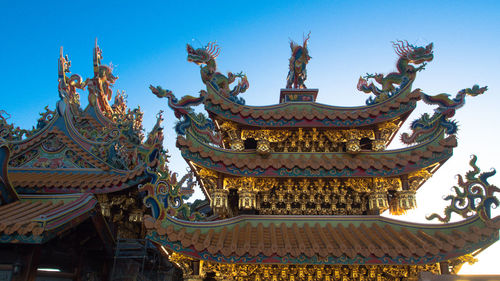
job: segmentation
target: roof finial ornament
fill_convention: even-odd
[[[89,104],[98,105],[100,109],[103,113],[109,117],[111,117],[114,112],[112,108],[109,103],[112,97],[112,86],[119,77],[112,74],[113,70],[111,66],[101,64],[102,56],[102,51],[97,43],[97,39],[96,37],[93,53],[93,63],[94,77],[90,79],[87,79],[89,94]]]
[[[305,89],[307,88],[304,83],[307,78],[306,66],[308,62],[311,58],[308,53],[307,43],[310,38],[310,31],[307,36],[303,40],[303,45],[301,46],[292,40],[290,40],[290,47],[292,52],[292,56],[289,60],[289,72],[287,77],[287,81],[286,88]]]
[[[73,111],[77,113],[80,103],[80,99],[79,95],[76,91],[77,88],[82,90],[86,87],[86,83],[83,80],[81,76],[77,74],[73,74],[68,77],[69,72],[70,74],[71,61],[69,60],[68,55],[64,55],[63,51],[63,47],[61,45],[60,50],[60,56],[58,59],[58,87],[59,95],[61,100],[66,100],[69,104],[73,105]]]
[[[201,48],[195,49],[188,43],[186,48],[188,55],[187,60],[200,66],[200,72],[203,83],[214,90],[218,93],[236,103],[240,104],[244,104],[245,100],[237,95],[245,92],[249,88],[249,83],[246,75],[242,72],[236,73],[228,72],[227,76],[217,71],[216,59],[220,53],[220,47],[214,42],[209,42],[207,45]],[[229,85],[236,81],[236,78],[239,78],[238,84],[233,89],[229,89]]]
[[[370,74],[368,73],[364,76],[359,78],[357,86],[358,90],[368,94],[374,94],[376,97],[370,97],[365,103],[369,105],[381,102],[404,91],[405,89],[409,89],[415,79],[418,72],[424,70],[428,62],[433,61],[433,43],[421,47],[409,44],[408,41],[397,40],[396,42],[392,42],[393,48],[398,56],[398,60],[396,64],[397,71],[385,75],[378,73]],[[375,85],[374,82],[380,84],[381,88]],[[373,81],[368,80],[373,79]]]
[[[59,91],[59,95],[62,100],[66,95],[65,90],[67,86],[67,80],[66,73],[69,73],[70,71],[69,69],[71,65],[71,63],[68,58],[68,55],[64,56],[63,51],[63,46],[61,46],[60,49],[60,56],[58,60],[58,71]]]
[[[469,164],[473,169],[465,174],[465,178],[458,174],[458,186],[453,186],[454,195],[449,195],[444,198],[444,200],[451,201],[449,206],[446,207],[444,211],[445,215],[444,217],[436,213],[434,213],[426,217],[427,220],[437,219],[442,222],[450,222],[452,212],[460,215],[464,218],[467,218],[473,215],[477,215],[484,221],[491,221],[491,209],[499,206],[500,202],[498,198],[494,193],[500,192],[499,188],[489,183],[487,179],[496,174],[496,170],[492,169],[491,171],[482,173],[478,166],[476,165],[477,157],[476,155],[472,155]]]
[[[102,56],[102,52],[97,43],[97,36],[95,39],[95,43],[93,55],[93,60],[94,72],[95,76],[98,76],[99,68],[99,67],[101,63]]]

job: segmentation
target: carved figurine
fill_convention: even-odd
[[[286,88],[305,89],[307,88],[304,82],[307,78],[306,66],[308,62],[311,58],[308,51],[307,47],[307,43],[310,38],[310,32],[303,41],[302,47],[293,41],[290,41],[290,47],[292,52],[292,56],[289,60],[289,72],[287,77],[287,81]]]
[[[96,40],[94,49],[93,60],[94,77],[85,81],[88,86],[89,94],[89,103],[93,104],[97,103],[102,111],[109,117],[113,114],[113,110],[109,103],[112,97],[112,87],[118,77],[113,75],[111,67],[106,65],[101,65],[102,52],[98,45]]]
[[[76,91],[76,89],[84,89],[86,86],[86,82],[84,82],[81,76],[77,74],[73,74],[69,77],[65,74],[70,72],[71,61],[69,60],[68,55],[64,56],[63,53],[63,49],[61,46],[60,51],[60,56],[58,60],[58,87],[59,95],[61,99],[67,99],[68,103],[73,106],[72,107],[76,113],[76,108],[79,108],[80,104],[79,94]]]

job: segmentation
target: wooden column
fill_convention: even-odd
[[[22,261],[22,265],[20,273],[12,277],[12,281],[35,281],[38,267],[39,263],[40,252],[41,248],[40,245],[36,245],[29,248],[28,252],[23,256]]]
[[[442,275],[448,275],[450,274],[449,263],[448,261],[446,261],[438,263],[440,264],[440,270]]]

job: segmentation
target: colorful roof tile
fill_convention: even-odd
[[[156,221],[151,217],[145,218],[145,224],[149,231],[148,238],[175,251],[197,259],[227,263],[285,263],[296,264],[300,263],[317,264],[419,264],[434,263],[464,255],[497,241],[499,237],[500,217],[495,218],[488,222],[484,222],[477,216],[461,222],[444,225],[409,223],[378,216],[259,216],[243,215],[225,220],[210,222],[189,222],[167,217],[162,221]]]
[[[406,148],[376,152],[360,152],[356,154],[336,153],[299,153],[295,152],[287,153],[272,153],[265,159],[254,151],[237,151],[215,147],[199,140],[188,132],[186,138],[179,136],[177,140],[177,145],[180,149],[184,158],[201,166],[227,174],[246,176],[264,176],[281,177],[298,176],[323,177],[327,176],[350,177],[385,176],[393,176],[410,173],[437,163],[442,163],[452,156],[453,149],[457,144],[455,136],[449,136],[443,139],[443,135],[437,135],[432,139],[420,144]]]
[[[0,206],[0,243],[44,243],[64,231],[73,228],[88,218],[100,212],[97,208],[97,199],[90,193],[84,194],[60,195],[20,195],[20,200],[6,205]]]
[[[268,106],[252,106],[237,104],[213,90],[210,84],[207,87],[208,91],[204,103],[207,111],[217,117],[249,126],[278,127],[339,127],[343,128],[357,126],[367,126],[388,121],[400,116],[403,120],[416,108],[416,101],[420,100],[420,90],[416,90],[408,93],[404,92],[382,102],[371,105],[356,107],[341,107],[309,102],[303,102],[285,103]]]

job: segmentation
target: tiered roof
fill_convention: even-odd
[[[270,106],[247,106],[242,98],[236,96],[249,88],[246,76],[229,73],[227,77],[214,71],[215,58],[208,49],[194,49],[188,46],[188,60],[205,66],[201,68],[202,78],[207,87],[207,91],[201,91],[200,97],[185,96],[178,101],[171,91],[156,87],[150,87],[156,96],[169,98],[169,105],[180,120],[176,127],[178,135],[177,144],[183,156],[196,172],[201,168],[217,172],[223,177],[272,177],[276,178],[299,177],[329,177],[346,178],[395,177],[406,178],[411,174],[423,170],[431,175],[451,156],[457,144],[455,135],[458,126],[450,119],[465,102],[465,96],[476,96],[487,90],[476,86],[460,91],[453,100],[445,94],[430,97],[419,89],[411,90],[417,73],[433,58],[432,44],[425,47],[416,47],[402,42],[394,45],[399,55],[397,71],[386,75],[376,74],[359,79],[358,90],[376,95],[367,99],[367,105],[356,107],[337,107],[315,103],[317,90],[299,89],[281,89],[281,104]],[[299,139],[287,140],[284,134],[309,129],[312,133],[322,133],[333,142],[341,142],[348,147],[350,140],[357,142],[357,149],[341,148],[336,150],[274,151],[269,147],[269,142],[299,141]],[[401,149],[385,150],[386,146],[393,140],[399,128],[416,106],[417,101],[422,99],[429,104],[438,106],[434,115],[430,116],[426,114],[412,123],[411,134],[405,133],[401,135],[401,140],[410,146]],[[264,153],[258,149],[246,148],[243,142],[245,133],[264,139],[268,137]],[[203,103],[211,119],[195,114],[191,107]],[[363,138],[368,139],[370,149],[360,148],[360,142]],[[300,96],[307,92],[314,98],[293,100],[295,95]],[[228,84],[240,76],[239,84],[230,90]],[[202,180],[202,189],[209,198],[209,193]],[[369,78],[381,84],[382,88],[377,88]],[[425,181],[425,177],[413,189],[419,188]]]
[[[398,56],[397,71],[386,75],[374,74],[359,78],[358,90],[376,95],[368,99],[366,106],[348,108],[323,105],[315,102],[317,90],[304,90],[305,66],[297,67],[295,54],[305,54],[302,63],[309,61],[305,47],[292,45],[291,71],[299,71],[288,75],[300,89],[282,89],[280,104],[271,106],[248,106],[238,95],[249,87],[246,75],[230,73],[226,76],[216,71],[215,57],[219,54],[212,44],[197,50],[188,45],[188,60],[201,65],[201,77],[207,88],[199,97],[186,96],[179,100],[171,92],[160,87],[150,87],[154,95],[168,98],[168,104],[180,120],[176,125],[177,145],[184,157],[202,181],[210,175],[211,194],[205,190],[214,207],[227,206],[228,197],[224,178],[313,178],[324,177],[350,179],[357,178],[382,178],[399,177],[407,181],[402,190],[391,190],[393,199],[400,192],[414,192],[427,178],[408,184],[409,175],[424,171],[431,175],[451,156],[456,145],[457,124],[451,119],[457,109],[464,105],[466,96],[478,96],[488,88],[476,86],[459,91],[454,99],[445,94],[431,96],[411,88],[416,76],[433,57],[432,46],[418,47],[402,42],[394,44]],[[489,211],[492,201],[499,202],[492,193],[499,190],[488,184],[486,180],[492,173],[477,175],[479,170],[471,161],[474,171],[467,174],[468,183],[459,183],[467,190],[451,197],[454,203],[467,201],[465,194],[474,193],[481,202],[490,203],[480,206],[472,202],[466,213],[461,213],[467,220],[439,225],[411,223],[375,216],[323,216],[269,215],[237,215],[231,218],[207,222],[186,220],[200,219],[199,214],[189,214],[180,197],[177,206],[165,203],[162,198],[176,194],[166,191],[158,179],[143,188],[147,193],[146,200],[154,212],[145,218],[149,239],[185,257],[184,261],[202,260],[219,264],[329,264],[401,265],[434,264],[472,253],[498,240],[500,217],[491,218]],[[353,138],[342,137],[345,147],[336,152],[311,150],[275,151],[269,148],[269,133],[280,130],[294,130],[302,134],[302,130],[336,130]],[[395,135],[397,131],[391,131],[382,148],[359,149],[359,141],[363,138],[361,130],[381,130],[383,124],[391,123],[399,128],[413,110],[418,100],[437,106],[433,115],[425,114],[411,123],[411,132],[402,134],[401,139],[408,147],[399,149],[385,150],[385,146]],[[240,203],[243,195],[251,209],[256,193],[248,195],[245,183],[240,181],[237,185]],[[254,130],[246,135],[257,136],[257,149],[248,146],[238,139],[243,130]],[[194,112],[191,107],[204,103],[210,118]],[[470,185],[478,184],[484,189],[480,195],[475,191],[467,191]],[[458,212],[453,205],[446,209],[445,222],[449,222],[449,212]],[[232,90],[228,87],[238,76],[241,80]],[[173,217],[180,211],[184,212],[181,220]],[[347,147],[352,139],[357,149]],[[259,150],[259,145],[267,146],[267,151]]]

